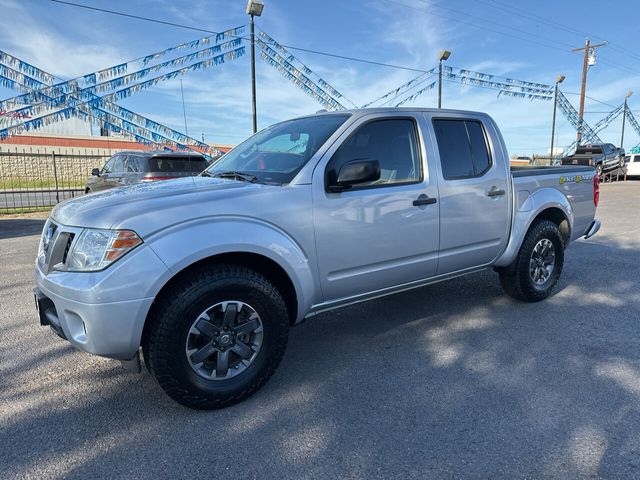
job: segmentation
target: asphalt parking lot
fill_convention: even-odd
[[[38,323],[32,296],[33,266],[42,220],[0,220],[0,478],[510,478],[640,478],[640,181],[603,186],[598,214],[604,226],[596,237],[573,244],[567,252],[563,276],[554,296],[539,304],[518,303],[502,293],[496,275],[489,271],[321,315],[293,329],[285,358],[272,380],[248,401],[221,411],[191,411],[170,401],[147,373],[126,373],[118,363],[80,353]]]

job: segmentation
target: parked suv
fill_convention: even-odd
[[[203,155],[192,152],[142,151],[124,151],[116,154],[110,158],[102,169],[94,168],[85,188],[85,193],[90,193],[116,187],[136,184],[142,182],[171,179],[197,175],[209,165]]]

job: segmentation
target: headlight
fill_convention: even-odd
[[[74,243],[67,257],[65,264],[64,269],[68,271],[83,271],[85,272],[102,270],[130,251],[143,243],[135,232],[128,230],[112,230],[84,229]]]

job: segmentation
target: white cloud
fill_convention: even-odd
[[[126,52],[120,47],[111,46],[106,38],[100,38],[100,29],[94,30],[92,34],[95,39],[95,43],[85,43],[71,40],[71,35],[62,35],[56,31],[54,22],[49,18],[42,20],[34,17],[24,3],[11,0],[3,0],[0,4],[1,13],[0,20],[0,43],[5,51],[57,76],[64,78],[71,78],[122,62],[123,58],[127,58]],[[81,26],[73,24],[74,28]]]

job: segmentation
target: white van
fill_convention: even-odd
[[[625,163],[627,170],[627,176],[635,176],[640,177],[640,154],[633,154],[625,156]]]

